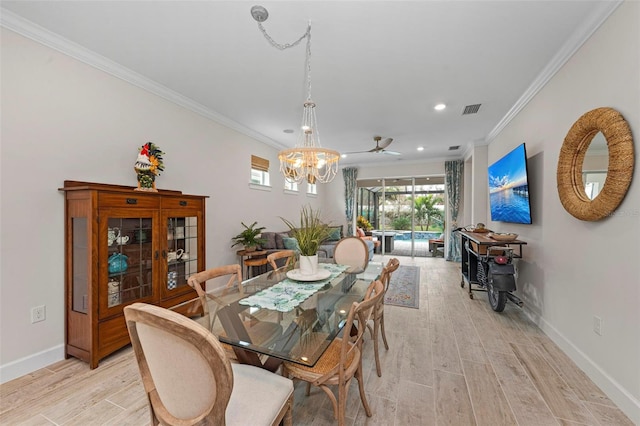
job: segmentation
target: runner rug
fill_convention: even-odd
[[[420,274],[420,268],[417,266],[410,266],[400,265],[398,269],[392,274],[388,290],[385,296],[385,304],[411,308],[419,308],[419,296]]]

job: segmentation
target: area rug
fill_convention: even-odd
[[[411,308],[419,308],[419,295],[420,273],[420,268],[416,266],[410,266],[400,265],[398,269],[392,274],[388,290],[385,296],[385,304]]]

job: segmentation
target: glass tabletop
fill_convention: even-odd
[[[295,270],[280,269],[268,272],[247,280],[238,286],[213,289],[207,292],[207,309],[196,306],[201,302],[191,301],[174,308],[189,316],[209,329],[222,342],[232,346],[237,355],[249,351],[257,354],[310,366],[314,365],[334,338],[340,333],[352,304],[362,300],[371,281],[378,278],[382,270],[381,263],[370,263],[365,270],[353,270],[344,265],[322,264],[318,266],[330,272],[329,277],[315,281],[298,281],[288,277],[298,277]],[[192,308],[184,310],[191,302]]]

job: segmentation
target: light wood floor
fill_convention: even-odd
[[[459,265],[439,258],[400,258],[402,264],[415,264],[421,267],[420,309],[386,306],[385,313],[389,350],[382,348],[383,376],[377,378],[370,341],[365,347],[365,373],[366,389],[373,414],[370,419],[364,415],[355,383],[350,390],[346,424],[361,425],[536,425],[632,425],[631,421],[611,402],[557,346],[526,318],[520,309],[509,303],[502,315],[491,311],[484,293],[476,293],[473,301],[460,286]],[[0,386],[0,425],[149,425],[148,409],[131,349],[126,348],[101,362],[100,367],[92,371],[86,364],[74,359],[65,360]],[[324,393],[314,387],[309,397],[304,396],[305,384],[296,383],[294,425],[334,425],[330,403]]]

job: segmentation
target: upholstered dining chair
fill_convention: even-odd
[[[280,250],[282,251],[273,252],[266,257],[268,262],[274,270],[278,269],[277,260],[282,259],[286,259],[285,263],[281,266],[288,267],[293,267],[295,263],[295,252],[292,250]]]
[[[309,395],[310,385],[316,386],[323,390],[332,402],[334,414],[339,426],[343,426],[345,422],[345,416],[347,393],[351,380],[355,377],[358,382],[360,397],[367,416],[371,417],[372,413],[367,401],[364,389],[362,366],[362,344],[366,327],[354,327],[354,320],[359,324],[366,324],[373,314],[374,307],[384,295],[384,285],[379,279],[371,283],[362,302],[355,302],[351,305],[343,331],[342,337],[334,339],[313,367],[309,367],[285,361],[282,365],[282,375],[307,382],[307,395]],[[329,386],[337,386],[338,398]]]
[[[389,349],[386,336],[384,324],[384,300],[388,289],[392,274],[397,270],[400,264],[398,258],[392,258],[383,269],[379,279],[384,285],[383,296],[375,307],[372,320],[367,325],[373,339],[373,343],[375,358],[377,375],[381,378],[381,367],[378,348],[379,346],[378,336],[381,334],[386,351]],[[373,328],[370,324],[373,323]]]
[[[367,244],[359,237],[352,236],[350,237],[346,237],[339,240],[334,249],[334,261],[338,264],[348,265],[356,269],[360,269],[364,270],[368,264],[369,260],[369,250]]]
[[[205,270],[190,276],[187,281],[188,285],[196,290],[202,310],[202,317],[197,320],[211,332],[214,325],[215,317],[210,313],[208,300],[211,296],[206,290],[206,282],[210,280],[218,279],[224,283],[226,279],[226,287],[230,288],[237,285],[241,294],[242,292],[242,267],[238,264],[231,264]],[[282,327],[279,323],[264,321],[253,321],[249,316],[243,321],[248,335],[251,341],[257,343],[263,343],[267,341],[276,339],[282,335]],[[227,350],[227,356],[235,361],[236,357],[233,348],[229,345],[222,343],[223,347]]]
[[[293,384],[290,380],[257,367],[241,364],[231,364],[218,340],[200,324],[176,312],[149,304],[135,303],[124,308],[125,318],[149,405],[152,425],[275,425],[283,421],[285,425],[292,426]]]

